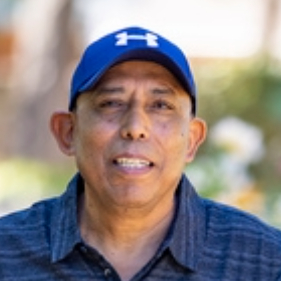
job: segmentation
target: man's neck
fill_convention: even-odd
[[[153,256],[159,247],[165,236],[173,218],[174,211],[174,204],[173,200],[162,205],[161,208],[156,208],[149,212],[142,212],[142,210],[117,209],[113,212],[108,210],[92,209],[86,197],[83,201],[80,205],[79,224],[82,237],[86,243],[98,250],[112,265],[119,274],[122,280],[128,280],[142,268]]]

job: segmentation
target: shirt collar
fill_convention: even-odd
[[[83,185],[83,181],[80,175],[78,173],[70,182],[65,192],[62,196],[58,198],[55,204],[51,218],[50,232],[51,258],[52,262],[56,262],[66,257],[69,253],[73,251],[75,245],[82,242],[77,220],[78,195],[84,189]]]
[[[177,191],[178,193],[178,203],[176,215],[170,239],[169,247],[172,254],[178,263],[187,268],[194,271],[196,270],[199,259],[202,252],[206,230],[205,223],[206,220],[205,209],[203,201],[197,194],[187,178],[183,175]]]
[[[186,176],[182,176],[177,192],[177,209],[175,218],[170,231],[168,246],[172,254],[178,263],[187,268],[195,271],[203,247],[205,232],[205,209],[202,199],[196,193]],[[56,201],[51,217],[50,234],[51,254],[52,262],[56,262],[64,258],[71,253],[76,245],[82,242],[77,220],[77,203],[79,194],[83,189],[83,180],[78,173],[70,182],[65,193]]]

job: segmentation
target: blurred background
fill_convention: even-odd
[[[195,162],[186,168],[186,172],[202,195],[246,210],[258,216],[277,227],[281,227],[281,0],[131,0],[0,0],[0,215],[28,206],[37,200],[61,194],[75,170],[73,159],[62,155],[49,132],[49,117],[54,110],[67,108],[69,83],[74,67],[84,48],[88,43],[107,32],[130,25],[139,25],[156,31],[175,42],[183,49],[189,58],[196,79],[199,98],[199,115],[207,121],[209,129],[207,141],[200,150]]]

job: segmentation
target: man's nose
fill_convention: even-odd
[[[131,106],[131,107],[123,117],[122,123],[121,126],[121,134],[122,138],[133,140],[144,140],[149,138],[149,134],[150,122],[149,117],[147,113],[144,108],[142,108],[139,106]]]

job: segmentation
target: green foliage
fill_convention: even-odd
[[[15,209],[19,209],[27,206],[36,201],[50,196],[54,196],[62,192],[75,171],[72,167],[55,165],[50,165],[41,162],[24,159],[12,159],[10,160],[0,162],[0,212],[7,212]]]
[[[225,183],[221,176],[221,172],[218,167],[219,163],[217,158],[208,156],[203,156],[199,157],[195,162],[186,167],[185,172],[188,177],[195,186],[196,190],[200,193],[200,195],[206,198],[215,198],[219,196],[225,189]]]
[[[280,147],[281,143],[281,78],[280,63],[271,60],[265,56],[260,56],[249,59],[241,60],[223,60],[207,61],[196,65],[195,70],[199,96],[199,115],[203,117],[211,128],[217,121],[228,116],[236,116],[241,119],[260,128],[263,132],[266,149],[266,153],[261,162],[257,163],[251,167],[251,172],[258,182],[262,189],[276,189],[281,188],[281,151]],[[201,155],[213,149],[207,141],[200,151]]]
[[[262,55],[253,58],[240,60],[206,60],[200,63],[196,63],[194,67],[198,90],[199,100],[199,116],[206,120],[210,129],[219,121],[227,117],[232,116],[236,117],[259,128],[262,132],[264,141],[265,153],[263,157],[259,162],[253,163],[244,168],[251,179],[252,178],[256,188],[263,193],[265,205],[265,212],[262,216],[270,222],[276,225],[280,225],[281,198],[280,194],[281,182],[281,70],[280,62],[274,61],[268,57]],[[231,183],[224,180],[223,173],[223,167],[218,164],[223,152],[218,150],[211,141],[208,139],[200,150],[194,164],[187,168],[187,173],[192,176],[195,172],[195,180],[198,184],[200,193],[204,196],[215,198],[228,189]],[[200,176],[198,181],[198,173]]]

